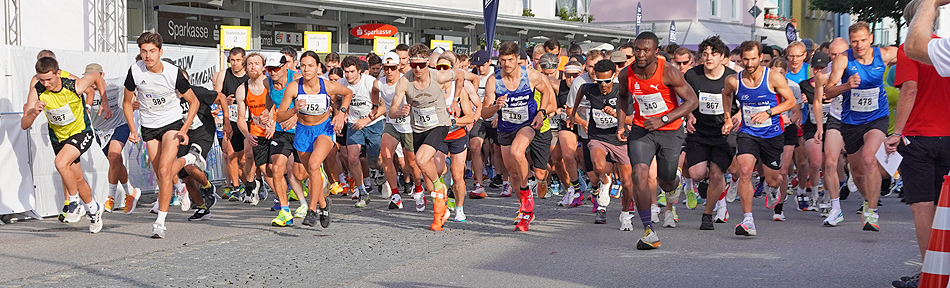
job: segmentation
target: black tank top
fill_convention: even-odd
[[[234,95],[237,88],[238,87],[248,81],[249,77],[246,72],[243,77],[236,77],[232,72],[231,68],[228,68],[225,73],[224,79],[221,92],[226,96],[230,97]]]

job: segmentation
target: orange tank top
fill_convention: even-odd
[[[267,100],[267,89],[263,89],[262,94],[253,94],[250,90],[248,86],[246,86],[247,90],[245,102],[247,109],[251,116],[251,121],[249,121],[249,132],[253,135],[261,137],[265,137],[265,128],[252,118],[255,116],[260,116],[266,108]]]
[[[668,87],[663,84],[663,74],[665,66],[665,61],[661,57],[657,61],[657,70],[651,78],[644,80],[637,77],[633,70],[633,65],[628,66],[627,77],[628,75],[628,88],[630,93],[634,98],[634,115],[633,124],[641,127],[645,127],[644,123],[647,117],[660,117],[667,114],[676,108],[679,104]],[[682,118],[673,119],[666,125],[658,129],[660,130],[676,130],[680,128],[682,123]]]

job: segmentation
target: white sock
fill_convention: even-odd
[[[692,190],[693,184],[693,180],[690,178],[684,178],[684,183],[683,181],[684,189],[687,190]]]
[[[87,211],[87,214],[91,215],[95,214],[98,210],[99,206],[97,202],[94,200],[90,203],[84,203],[85,206]]]
[[[70,203],[71,202],[75,202],[79,203],[80,201],[80,196],[79,198],[78,194],[74,194],[76,195],[69,195],[68,199]]]
[[[157,218],[155,222],[156,223],[163,225],[164,225],[167,212],[162,212],[160,211],[156,214],[158,214]]]
[[[185,166],[192,165],[194,165],[197,159],[194,154],[190,153],[187,154],[179,158],[185,160]]]
[[[753,213],[749,212],[751,213],[744,213],[744,218],[747,219],[752,220],[753,218]]]
[[[461,206],[456,206],[456,213],[462,213],[463,211],[463,207]]]
[[[835,199],[831,199],[832,209],[835,210],[841,210],[840,203],[840,199],[838,198],[833,198]]]
[[[128,195],[133,195],[134,193],[134,188],[131,184],[131,181],[130,181],[123,184],[124,186],[125,194]]]
[[[806,191],[804,191],[806,190],[796,186],[795,188],[796,190],[796,195],[804,195]],[[813,187],[812,191],[816,191],[815,187],[814,189]]]
[[[109,184],[109,192],[108,197],[114,197],[116,196],[116,192],[118,188],[118,185],[116,184]]]

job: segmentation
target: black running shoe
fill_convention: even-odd
[[[302,223],[304,225],[309,226],[313,226],[316,224],[318,212],[308,209],[305,217]]]
[[[596,224],[606,224],[607,220],[606,219],[606,211],[604,210],[599,210],[599,208],[596,212],[596,214],[594,222]]]
[[[839,197],[841,201],[846,200],[847,200],[851,192],[847,184],[846,185],[842,185],[839,191]]]
[[[709,214],[703,214],[702,217],[701,223],[700,230],[714,230],[713,217],[713,215]]]
[[[207,209],[203,209],[199,208],[194,214],[194,215],[188,218],[188,221],[197,221],[209,219],[211,215],[210,211]]]
[[[321,209],[319,216],[320,223],[323,228],[327,228],[330,224],[330,218],[329,209],[331,205],[331,201],[328,197],[326,200],[326,207]]]

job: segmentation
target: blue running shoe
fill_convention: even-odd
[[[763,192],[764,182],[766,181],[759,181],[755,188],[754,197],[758,198],[762,196],[763,196]]]

